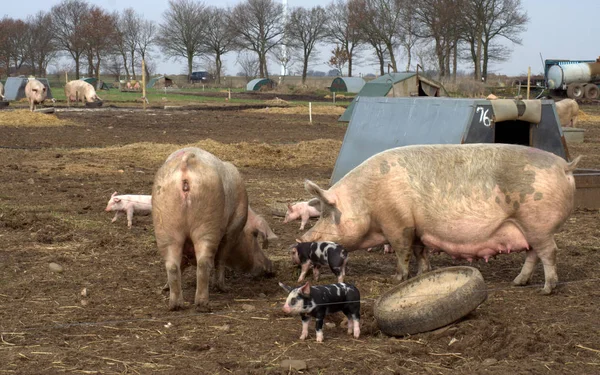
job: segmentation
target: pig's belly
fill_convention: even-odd
[[[477,234],[473,233],[469,234],[469,229],[466,228],[462,231],[455,231],[451,233],[444,233],[436,230],[426,231],[421,237],[421,241],[428,247],[433,250],[440,250],[445,252],[454,258],[463,258],[470,261],[475,259],[482,258],[486,260],[500,253],[509,253],[512,251],[520,251],[527,250],[529,246],[520,228],[512,222],[504,222],[501,226],[487,235]]]

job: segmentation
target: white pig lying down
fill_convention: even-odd
[[[115,215],[111,222],[115,222],[122,212],[126,212],[127,218],[128,228],[132,227],[133,212],[143,212],[150,213],[152,209],[151,199],[151,195],[118,195],[115,191],[111,196],[105,209],[105,212],[116,211]]]
[[[302,242],[329,241],[338,243],[349,251],[389,243],[397,254],[397,279],[404,280],[408,278],[408,266],[412,250],[417,258],[419,273],[430,270],[430,265],[423,245],[433,250],[443,251],[456,258],[465,258],[470,261],[481,258],[486,260],[498,254],[514,251],[527,251],[527,257],[520,273],[513,281],[515,285],[526,285],[530,280],[537,260],[541,258],[545,275],[544,294],[550,294],[557,283],[555,234],[571,214],[574,205],[575,183],[572,173],[581,157],[569,163],[554,154],[531,147],[503,144],[466,144],[462,145],[418,145],[395,148],[376,154],[352,170],[328,190],[323,190],[311,181],[305,181],[305,189],[320,200],[322,216],[316,224],[300,238]]]
[[[222,161],[211,154],[198,148],[184,148],[171,154],[157,172],[154,182],[152,197],[152,213],[157,245],[165,261],[169,290],[169,308],[173,310],[183,307],[183,300],[181,282],[181,269],[188,261],[196,264],[197,285],[194,304],[200,309],[206,308],[208,303],[209,281],[211,270],[215,267],[217,276],[217,287],[223,290],[225,268],[235,268],[245,272],[272,274],[272,264],[263,252],[259,243],[261,240],[264,249],[268,246],[268,240],[276,237],[264,219],[249,208],[246,189],[241,176],[236,168],[230,163]]]

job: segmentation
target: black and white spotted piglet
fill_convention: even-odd
[[[291,250],[292,261],[296,264],[301,265],[301,273],[297,282],[302,282],[310,268],[313,267],[313,276],[316,282],[319,278],[319,270],[322,265],[328,265],[332,271],[337,277],[339,284],[343,282],[345,274],[345,269],[348,258],[348,253],[342,246],[332,242],[297,242]]]
[[[299,313],[302,320],[302,333],[299,339],[304,340],[308,335],[308,327],[311,317],[316,317],[316,342],[323,342],[323,322],[326,315],[340,311],[344,313],[348,320],[348,334],[353,334],[355,338],[359,338],[360,334],[360,292],[355,286],[345,283],[341,283],[325,285],[311,286],[309,282],[300,287],[293,288],[279,282],[280,286],[289,293],[283,308],[284,313]]]

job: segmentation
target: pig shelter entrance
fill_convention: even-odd
[[[525,145],[551,152],[569,161],[569,153],[552,100],[524,100],[500,99],[494,100],[427,97],[416,98],[400,97],[363,97],[356,98],[355,106],[330,181],[331,186],[365,160],[378,153],[394,147],[421,144],[503,143]]]
[[[531,146],[531,130],[532,124],[524,121],[515,120],[511,121],[505,121],[494,124],[494,143],[519,144],[517,145]]]

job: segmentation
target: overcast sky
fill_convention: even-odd
[[[543,71],[540,56],[540,52],[544,58],[581,59],[591,60],[600,57],[600,23],[598,19],[600,12],[600,0],[522,0],[523,6],[530,18],[527,31],[522,35],[523,41],[522,45],[509,45],[514,49],[509,61],[492,65],[491,71],[502,74],[511,75],[527,74],[527,66],[531,66],[533,75]],[[126,8],[131,7],[148,19],[162,23],[162,15],[169,5],[167,0],[96,0],[89,2],[111,11],[121,11]],[[52,6],[59,3],[59,0],[27,0],[23,2],[11,0],[2,0],[0,15],[24,19],[40,10],[49,11]],[[182,61],[165,60],[159,55],[155,60],[157,67],[157,73],[176,74],[186,72],[185,65]],[[297,6],[311,7],[320,4],[327,4],[330,0],[288,0],[290,9]],[[325,71],[332,69],[321,62],[329,58],[329,49],[322,49],[317,62],[308,68]],[[226,74],[234,74],[241,69],[235,65],[236,53],[230,53],[225,56]],[[222,7],[233,6],[242,0],[219,1],[213,0],[204,0],[205,4]],[[355,68],[358,73],[377,73],[378,66],[364,64]],[[279,69],[275,63],[270,63],[270,73],[279,73]],[[469,69],[468,65],[463,64],[462,69]]]

